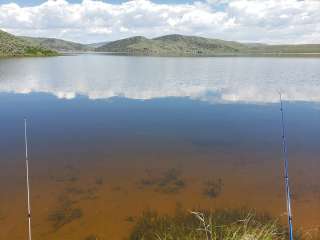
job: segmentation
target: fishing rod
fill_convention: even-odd
[[[24,118],[25,136],[25,155],[26,163],[25,161],[26,173],[26,177],[27,195],[27,209],[28,227],[28,240],[32,240],[31,227],[31,214],[30,197],[30,192],[29,175],[29,168],[28,153],[27,128],[27,120],[25,119]]]
[[[288,165],[288,156],[287,149],[286,132],[284,115],[284,111],[283,106],[282,97],[281,93],[279,93],[280,97],[280,107],[281,115],[282,135],[282,146],[284,162],[284,169],[285,187],[286,191],[287,211],[288,218],[289,232],[289,240],[293,240],[293,227],[292,220],[291,201],[291,197],[289,184]]]

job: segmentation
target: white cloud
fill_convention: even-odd
[[[113,4],[106,2],[90,0],[84,0],[80,3],[70,3],[65,0],[49,0],[39,5],[30,7],[23,7],[13,3],[0,5],[0,28],[15,34],[24,35],[57,37],[80,42],[91,42],[109,40],[135,35],[142,35],[150,37],[173,33],[199,35],[230,40],[278,43],[320,43],[320,1],[276,0],[263,0],[259,1],[239,0],[230,1],[222,0],[209,0],[201,2],[197,1],[190,4],[163,4],[155,3],[149,0],[132,0],[119,4]]]

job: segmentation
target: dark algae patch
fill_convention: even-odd
[[[205,182],[204,187],[203,194],[209,198],[215,198],[219,197],[222,192],[223,188],[223,182],[221,178],[217,179],[212,179]]]
[[[78,181],[79,179],[79,172],[75,168],[73,165],[70,164],[66,165],[65,165],[63,170],[57,174],[52,172],[50,177],[53,181],[57,182],[66,183],[73,183]]]
[[[85,199],[91,200],[99,198],[98,197],[97,193],[98,189],[95,187],[90,187],[92,188],[88,188],[86,191],[85,195],[82,197]]]
[[[81,195],[85,193],[85,191],[79,188],[75,187],[68,187],[66,190],[67,193],[73,195]]]
[[[4,213],[0,210],[0,222],[4,220],[5,218],[5,217]]]
[[[176,193],[180,191],[180,190],[186,186],[185,182],[181,177],[181,172],[174,168],[172,168],[163,172],[159,175],[155,174],[151,171],[149,170],[145,172],[147,176],[141,179],[138,185],[142,188],[151,188],[158,192],[167,193]]]
[[[282,226],[273,218],[266,214],[259,214],[247,209],[234,209],[218,210],[210,212],[206,210],[190,211],[186,211],[178,208],[173,215],[161,215],[154,211],[149,210],[144,212],[137,220],[128,240],[157,240],[161,239],[172,240],[222,240],[227,239],[240,240],[272,240],[283,240],[287,239],[286,233],[286,229]]]
[[[72,201],[71,199],[63,195],[62,194],[59,198],[59,204],[56,209],[49,213],[48,219],[52,224],[53,229],[56,231],[63,227],[63,226],[81,218],[83,215],[82,209],[73,206],[75,205],[76,201]]]
[[[74,176],[62,176],[60,177],[52,177],[52,179],[53,179],[57,182],[74,182],[78,181],[78,177]]]
[[[103,185],[104,181],[102,177],[96,177],[95,182],[95,184],[99,185]]]
[[[125,220],[126,222],[133,223],[135,221],[135,217],[131,216],[128,216]]]
[[[90,235],[85,238],[83,239],[86,240],[99,240],[98,236],[96,235]]]
[[[114,192],[119,191],[124,190],[119,186],[113,186],[112,189],[112,191],[116,191]]]
[[[97,184],[97,179],[94,178],[95,181],[90,183],[89,186],[83,187],[84,185],[79,186],[78,177],[78,171],[73,166],[69,164],[60,172],[58,176],[51,175],[51,179],[57,182],[62,183],[65,187],[58,197],[57,201],[58,203],[56,207],[53,211],[49,213],[48,218],[52,225],[54,231],[58,231],[58,230],[66,225],[83,217],[83,211],[78,205],[84,200],[93,200],[98,198],[97,194],[102,183],[100,177]]]
[[[69,208],[67,209],[60,209],[55,211],[49,215],[49,220],[52,222],[54,230],[56,231],[65,225],[72,222],[73,221],[82,217],[83,215],[82,210],[78,208]]]

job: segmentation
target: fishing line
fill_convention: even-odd
[[[288,155],[286,135],[286,131],[284,113],[282,98],[281,92],[280,94],[279,92],[280,98],[280,107],[281,115],[282,135],[282,147],[284,162],[284,172],[285,186],[286,192],[287,212],[288,217],[289,233],[289,240],[293,240],[293,227],[292,220],[291,201],[291,197],[289,183],[288,164]]]
[[[29,175],[29,168],[28,151],[28,146],[27,129],[27,120],[25,119],[24,118],[25,136],[25,155],[26,163],[25,161],[26,174],[26,178],[27,196],[27,209],[28,227],[28,240],[32,240],[31,227],[31,214],[30,197],[30,192]]]

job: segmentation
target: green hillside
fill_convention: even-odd
[[[307,54],[316,53],[320,54],[320,44],[307,44],[287,45],[273,45],[262,44],[254,46],[252,45],[249,50],[254,53],[254,52],[263,53],[288,54]]]
[[[62,52],[79,52],[92,51],[95,49],[94,48],[87,45],[59,39],[53,38],[43,38],[25,37],[20,37],[23,39],[27,41],[37,45],[41,47],[47,48],[55,51]]]
[[[58,53],[49,49],[38,46],[18,37],[0,30],[0,57],[19,56],[50,56],[57,55]]]
[[[320,44],[290,45],[277,45],[255,44],[246,44],[232,41],[228,41],[192,36],[176,35],[168,35],[156,38],[150,39],[140,36],[133,37],[119,40],[108,43],[95,49],[99,52],[109,52],[121,54],[136,55],[167,56],[208,56],[231,55],[254,55],[275,54],[273,55],[282,54],[291,54],[316,53],[320,53]]]
[[[199,37],[190,36],[174,35],[168,35],[166,36],[160,37],[152,39],[148,39],[144,37],[139,36],[120,40],[108,43],[103,46],[96,49],[96,51],[111,52],[122,53],[126,53],[136,55],[149,55],[172,56],[181,56],[208,55],[212,55],[226,53],[236,53],[238,52],[247,46],[239,43]]]
[[[0,56],[49,56],[56,55],[60,52],[91,52],[89,51],[104,52],[127,55],[156,56],[263,56],[267,55],[276,56],[300,54],[305,55],[316,55],[320,56],[320,44],[283,45],[270,45],[259,43],[241,43],[233,41],[228,41],[192,36],[185,36],[176,34],[159,37],[151,39],[141,36],[132,37],[110,42],[90,44],[82,44],[54,38],[46,38],[18,37],[0,30]]]

